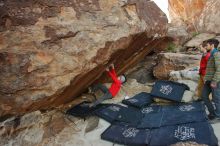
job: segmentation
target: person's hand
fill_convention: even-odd
[[[217,88],[217,82],[212,81],[210,85],[212,88]]]
[[[114,69],[115,68],[113,63],[111,64],[110,65],[111,69]]]
[[[203,53],[206,53],[207,52],[206,48],[201,45],[198,47],[200,47],[200,51]]]
[[[108,68],[107,66],[106,71],[109,72],[109,67]]]

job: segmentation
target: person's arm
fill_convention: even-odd
[[[119,82],[119,79],[118,81],[117,76],[114,69],[111,69],[108,73],[108,74],[113,81],[114,82]]]
[[[114,68],[113,68],[110,70],[113,75],[117,77],[117,75]]]
[[[111,73],[115,76],[117,76],[117,73],[116,75],[114,64],[111,64],[109,68],[110,68]]]
[[[217,87],[217,83],[220,82],[220,52],[219,52],[214,55],[215,67],[215,71],[214,76],[212,80],[211,85],[214,89],[215,88]]]
[[[108,67],[109,71],[108,73],[109,75],[112,79],[115,83],[117,81],[115,79],[119,80],[117,78],[117,73],[116,75],[114,64],[110,64],[109,69]]]

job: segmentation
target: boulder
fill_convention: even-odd
[[[176,45],[180,45],[181,46],[190,38],[190,34],[187,31],[187,26],[184,24],[180,25],[176,25],[176,23],[174,24],[170,23],[168,26],[168,30],[167,35],[170,37],[174,38],[174,41],[173,41]]]
[[[202,14],[205,7],[206,3],[208,0],[169,0],[169,12],[171,20],[171,23],[175,24],[178,26],[182,26],[186,25],[187,30],[198,31],[198,29],[196,25],[197,24],[201,14]]]
[[[199,55],[192,55],[177,53],[160,53],[158,57],[157,65],[154,68],[153,72],[154,76],[158,79],[169,79],[170,77],[170,72],[173,71],[183,70],[187,68],[190,68],[199,66],[201,56]]]
[[[219,8],[218,6],[220,5],[220,0],[169,0],[169,10],[171,21],[171,23],[179,25],[185,25],[187,26],[187,30],[193,34],[194,33],[206,32],[213,33],[220,33],[220,20],[218,19],[220,15]]]
[[[87,121],[87,124],[85,128],[85,133],[87,133],[94,130],[94,129],[98,127],[99,122],[99,118],[94,116],[93,117],[89,117],[86,121]]]
[[[126,73],[128,78],[135,79],[140,83],[143,84],[150,82],[153,82],[154,80],[153,71],[153,67],[156,65],[157,55],[155,54],[147,56],[146,55],[145,59],[140,62],[134,67],[133,68],[128,70]]]
[[[197,82],[190,80],[178,80],[177,82],[185,84],[189,87],[191,92],[195,93],[195,92],[197,88]]]
[[[205,0],[207,1],[205,6],[201,14],[198,24],[197,23],[200,32],[205,32],[216,33],[220,33],[220,20],[218,19],[220,15],[219,8],[218,6],[220,5],[220,0]]]
[[[184,45],[184,46],[189,48],[190,47],[199,47],[200,43],[201,45],[203,41],[213,38],[215,38],[216,35],[214,34],[206,33],[203,33],[199,34],[194,37],[189,41],[185,44]]]
[[[218,35],[214,38],[217,39],[220,43],[220,36]]]
[[[190,91],[185,92],[183,97],[183,101],[186,102],[192,102],[194,100],[198,100],[198,98],[196,94],[197,90],[198,82],[199,78],[198,69],[199,69],[198,67],[194,67],[194,68],[185,69],[185,70],[176,71],[172,71],[170,74],[170,80],[176,81],[177,82],[186,84],[190,89]]]
[[[195,68],[184,69],[186,70],[175,71],[171,71],[170,74],[170,79],[175,80],[190,80],[195,81],[197,82],[199,78],[199,67],[193,67]]]
[[[8,117],[11,115],[19,115],[28,112],[56,107],[69,102],[79,96],[87,87],[98,79],[102,81],[107,77],[103,73],[109,64],[114,63],[116,67],[116,71],[120,74],[124,72],[129,68],[133,66],[164,41],[166,33],[167,19],[164,13],[159,9],[155,3],[149,0],[100,0],[63,0],[16,1],[5,0],[0,2],[0,81],[0,117]]]
[[[183,95],[182,102],[189,103],[189,102],[193,102],[194,98],[193,99],[194,93],[191,91],[185,91]]]

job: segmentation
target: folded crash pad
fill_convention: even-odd
[[[158,97],[174,101],[179,102],[181,102],[183,95],[185,91],[185,90],[189,90],[189,87],[188,86],[184,84],[171,81],[157,81],[154,85],[152,89],[151,94],[153,97],[157,97],[158,99]]]

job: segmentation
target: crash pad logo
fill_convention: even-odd
[[[172,92],[173,88],[169,85],[162,85],[160,89],[160,92],[163,94],[168,95]]]
[[[184,106],[180,106],[179,109],[179,110],[184,111],[190,111],[194,109],[195,109],[195,107],[191,105],[182,105]]]
[[[122,134],[123,136],[127,138],[136,137],[137,133],[138,135],[139,130],[135,128],[128,128],[130,129],[126,129]]]
[[[115,112],[116,112],[120,110],[120,107],[114,106],[110,106],[109,109]]]
[[[175,136],[173,137],[180,139],[178,140],[182,140],[195,139],[195,129],[193,128],[188,127],[184,126],[178,126],[178,128],[179,129],[175,130]]]
[[[135,103],[139,101],[136,99],[129,99],[128,101],[132,103]]]
[[[153,108],[151,107],[146,107],[148,108],[143,108],[142,111],[142,113],[147,114],[153,111]]]

